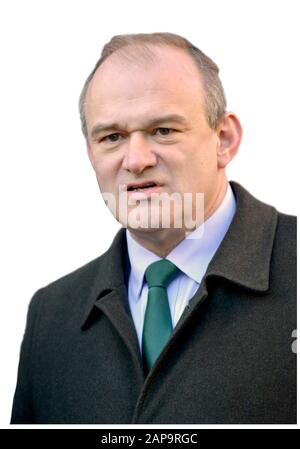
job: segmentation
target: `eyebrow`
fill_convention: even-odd
[[[154,127],[161,124],[168,122],[175,122],[183,125],[187,125],[187,120],[182,116],[178,114],[169,114],[169,115],[158,117],[151,119],[146,123],[145,124],[144,128]],[[93,138],[101,132],[107,131],[109,130],[124,129],[124,127],[116,122],[112,123],[106,123],[108,124],[97,123],[92,129],[91,134],[92,138]]]

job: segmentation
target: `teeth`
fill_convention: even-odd
[[[143,186],[145,187],[134,188],[135,191],[142,191],[149,186]]]
[[[156,185],[153,183],[149,183],[149,184],[142,186],[144,187],[138,187],[132,188],[129,190],[140,191],[141,191],[145,189],[146,188],[151,187]]]

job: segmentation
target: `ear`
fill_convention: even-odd
[[[242,128],[238,118],[235,114],[231,112],[227,112],[221,122],[219,126],[217,131],[219,139],[219,147],[217,153],[218,168],[225,168],[227,165],[234,157],[237,154],[242,137]]]

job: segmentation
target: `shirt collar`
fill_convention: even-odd
[[[143,284],[144,278],[144,274],[147,267],[152,263],[161,259],[161,258],[138,243],[132,236],[129,230],[126,228],[126,233],[128,253],[129,258],[131,267],[130,275],[130,279],[133,290],[133,298],[138,301]]]
[[[195,281],[200,284],[201,280],[204,275],[208,265],[223,239],[229,227],[235,213],[236,207],[236,202],[230,185],[228,182],[226,193],[222,202],[210,217],[183,240],[168,254],[167,259],[174,263],[184,274]],[[128,252],[131,268],[131,277],[133,298],[137,301],[140,295],[144,280],[144,274],[147,267],[152,263],[161,259],[161,258],[138,243],[132,236],[127,228],[126,233]]]

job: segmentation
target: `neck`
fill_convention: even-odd
[[[173,228],[171,229],[158,229],[145,231],[140,229],[130,229],[130,232],[133,238],[141,245],[158,256],[164,259],[187,235],[185,228]],[[216,191],[214,196],[209,203],[205,204],[204,211],[204,221],[210,217],[222,202],[225,196],[228,182],[225,178],[224,180]]]

